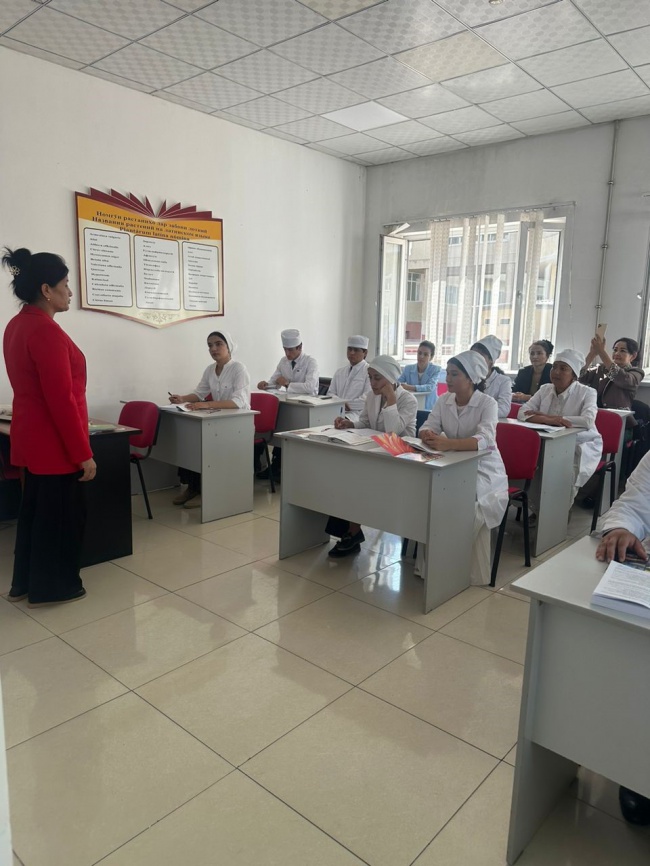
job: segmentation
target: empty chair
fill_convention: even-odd
[[[332,379],[331,377],[319,377],[318,396],[326,396],[331,383]]]
[[[141,462],[150,456],[151,450],[156,442],[160,417],[158,406],[154,403],[146,401],[129,401],[122,407],[118,424],[139,429],[140,433],[131,434],[130,439],[131,446],[138,449],[146,449],[145,454],[138,451],[131,451],[130,460],[137,468],[147,511],[149,519],[153,519],[141,466]]]
[[[514,505],[523,510],[525,565],[531,566],[530,550],[528,500],[528,491],[536,470],[541,446],[540,436],[534,429],[499,422],[496,432],[496,441],[509,479],[524,481],[524,487],[508,486],[509,505]],[[490,586],[495,585],[508,512],[507,507],[498,530],[497,542],[492,565]]]
[[[615,459],[618,451],[623,425],[623,418],[615,412],[599,409],[596,416],[596,427],[603,440],[603,456],[594,473],[598,478],[598,486],[596,494],[591,526],[591,532],[595,530],[600,511],[602,497],[606,475],[610,472],[610,508],[616,497],[616,464]]]
[[[259,413],[254,416],[255,433],[254,444],[263,446],[268,466],[272,466],[269,452],[268,443],[275,429],[279,407],[279,401],[276,395],[254,392],[251,395],[251,409]],[[271,492],[275,492],[275,485],[272,471],[269,471],[269,476]]]
[[[518,413],[520,408],[522,404],[516,403],[512,403],[507,417],[511,419],[517,419]]]

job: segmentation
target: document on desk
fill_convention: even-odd
[[[158,405],[160,410],[170,411],[174,412],[178,411],[198,415],[206,415],[216,413],[221,411],[220,409],[216,408],[197,410],[193,410],[189,408],[189,404],[185,403],[186,404],[170,404]]]
[[[636,564],[611,562],[593,593],[592,598],[593,604],[644,617],[650,618],[650,564],[646,562],[640,562]]]
[[[535,422],[520,421],[516,419],[509,419],[509,423],[514,424],[536,430],[545,432],[549,434],[557,434],[567,429],[572,429],[561,426],[557,426],[533,423]]]
[[[293,396],[287,393],[286,402],[296,403],[314,406],[319,406],[324,402],[331,401],[333,397],[321,396],[297,395]]]
[[[337,430],[334,428],[326,429],[320,431],[308,433],[306,437],[315,441],[329,442],[351,446],[365,445],[373,442],[372,438],[366,434],[366,430]]]

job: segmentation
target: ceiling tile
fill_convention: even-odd
[[[359,157],[367,163],[378,165],[416,158],[414,154],[393,146],[392,148],[383,148],[382,150],[359,154]]]
[[[81,63],[24,43],[2,36],[0,39],[0,44],[8,48],[23,53],[72,69],[82,69],[85,64]]]
[[[385,58],[330,76],[332,80],[357,92],[371,99],[383,97],[429,84],[429,79],[411,70],[392,58]]]
[[[334,138],[343,135],[349,135],[352,131],[350,128],[321,117],[312,117],[282,125],[276,128],[283,132],[294,135],[311,142]]]
[[[635,71],[646,83],[650,85],[650,64],[642,66],[636,68]]]
[[[640,97],[627,99],[600,105],[589,106],[580,111],[591,121],[595,123],[643,115],[650,114],[650,95]]]
[[[508,64],[498,67],[445,81],[444,87],[470,102],[478,103],[520,94],[540,89],[540,85],[532,78],[513,64]]]
[[[352,32],[388,54],[391,54],[445,38],[464,29],[463,25],[429,0],[390,0],[390,2],[379,5],[341,20],[340,26]]]
[[[375,102],[367,102],[354,106],[325,114],[326,118],[360,131],[371,129],[407,120],[403,115]]]
[[[331,20],[335,20],[375,5],[385,0],[300,0],[303,4]]]
[[[391,96],[380,100],[381,104],[393,109],[409,117],[417,118],[441,112],[445,112],[464,107],[468,105],[466,101],[437,84],[434,84]]]
[[[324,78],[319,78],[313,81],[275,93],[275,97],[316,114],[323,114],[363,102],[363,97],[356,93],[334,82]]]
[[[154,95],[159,98],[182,106],[188,108],[210,114],[213,113],[213,109],[210,107],[174,94],[167,91],[160,90],[156,92]]]
[[[499,125],[500,121],[490,114],[475,106],[437,114],[430,117],[421,118],[420,122],[444,134],[452,134]]]
[[[82,63],[90,63],[128,44],[126,39],[46,7],[39,10],[34,14],[17,25],[9,31],[9,37]]]
[[[109,81],[109,82],[132,89],[147,93],[153,93],[155,88],[113,74],[96,68],[91,66],[86,66],[82,71],[86,74]]]
[[[199,69],[139,44],[133,43],[108,57],[94,64],[96,67],[159,89],[168,87],[201,72]]]
[[[524,137],[522,133],[506,124],[486,129],[465,132],[456,134],[456,138],[469,145],[479,145],[504,141]]]
[[[425,156],[467,148],[465,144],[447,136],[428,141],[415,143],[403,146],[408,150],[420,156]]]
[[[218,73],[239,83],[265,93],[281,90],[303,83],[316,77],[313,73],[269,51],[263,50],[232,62],[218,68]]]
[[[0,5],[0,32],[3,32],[26,16],[36,12],[37,8],[31,0],[4,0]]]
[[[568,0],[560,0],[560,2],[495,23],[482,26],[477,29],[477,33],[514,60],[598,38],[599,34],[595,29]]]
[[[321,143],[332,150],[353,155],[368,152],[377,149],[385,149],[385,144],[369,136],[362,133],[353,133],[353,134],[322,141]]]
[[[373,129],[370,133],[373,137],[390,144],[399,146],[420,141],[429,140],[439,137],[439,133],[428,127],[413,120],[403,122]]]
[[[305,144],[306,140],[297,136],[289,134],[275,128],[267,128],[264,130],[265,134],[278,138],[298,144]]]
[[[634,66],[650,63],[650,25],[639,29],[617,34],[610,37],[609,41],[625,59],[628,63]]]
[[[611,73],[586,80],[563,85],[553,88],[554,92],[572,106],[576,108],[621,100],[649,94],[648,88],[633,71],[628,69],[620,72]]]
[[[228,113],[242,118],[251,120],[264,126],[273,126],[310,116],[308,112],[269,96],[266,96],[228,109]]]
[[[234,116],[225,111],[218,111],[213,112],[213,116],[237,125],[245,127],[258,131],[264,129],[265,125],[246,119]]]
[[[195,17],[188,17],[174,23],[141,40],[142,44],[174,57],[185,61],[204,69],[211,69],[259,50],[257,46]]]
[[[610,34],[645,26],[650,24],[650,4],[645,0],[600,0],[575,0],[576,4],[604,34]]]
[[[226,108],[259,98],[262,94],[255,90],[223,78],[213,72],[206,72],[200,75],[166,88],[167,92],[183,98],[191,100],[210,107],[212,111]]]
[[[201,7],[206,5],[206,0],[164,0],[170,5],[174,6],[187,12],[193,12]]]
[[[262,0],[220,0],[196,12],[197,16],[261,46],[268,46],[305,32],[326,22],[324,18],[295,0]]]
[[[329,24],[324,27],[274,46],[273,51],[290,60],[321,74],[331,74],[382,57],[382,52],[350,33],[342,29],[336,24]]]
[[[437,42],[419,47],[396,55],[396,59],[426,76],[435,82],[508,63],[505,57],[474,34],[469,32],[463,32]]]
[[[307,143],[306,147],[340,159],[343,155],[341,153],[334,151],[320,143]]]
[[[79,19],[130,39],[137,39],[162,27],[181,17],[181,11],[159,0],[93,0],[89,4],[88,0],[50,0],[49,8],[53,8]]]
[[[571,82],[627,68],[625,63],[604,38],[592,41],[522,60],[519,65],[544,85],[548,87]]]
[[[493,22],[539,8],[557,2],[557,0],[509,0],[504,4],[492,6],[487,2],[477,2],[477,0],[435,0],[436,3],[457,17],[465,24],[472,26]]]
[[[484,109],[503,121],[508,122],[516,120],[523,120],[567,111],[567,106],[563,101],[553,94],[546,90],[540,90],[534,92],[498,100],[482,105]]]
[[[561,113],[552,115],[514,122],[511,125],[527,135],[534,135],[557,131],[566,130],[572,128],[590,125],[589,121],[575,111],[566,111]]]

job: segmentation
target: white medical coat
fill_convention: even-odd
[[[388,433],[392,432],[402,436],[406,435],[411,436],[415,435],[418,404],[413,394],[398,386],[396,390],[397,401],[395,405],[381,407],[382,399],[381,395],[376,395],[371,391],[364,397],[364,403],[358,420],[353,422],[356,429],[368,428]]]
[[[278,378],[283,377],[289,381],[287,392],[295,394],[306,394],[315,396],[318,394],[319,378],[317,363],[315,359],[302,352],[296,360],[293,369],[290,361],[285,357],[281,358],[276,369],[268,381],[268,387],[273,388],[277,387],[276,383]]]
[[[365,395],[371,390],[368,375],[368,362],[364,360],[355,365],[348,365],[337,370],[332,378],[327,394],[345,400],[350,408],[346,413],[346,417],[350,420],[357,420],[363,407]]]
[[[647,453],[627,481],[625,491],[603,517],[602,532],[618,528],[629,530],[641,540],[650,535],[650,453]]]
[[[238,361],[230,360],[224,366],[220,375],[216,374],[216,364],[212,364],[205,370],[199,383],[193,392],[203,401],[209,393],[213,401],[231,400],[236,403],[237,407],[243,409],[250,409],[250,378],[246,367]]]
[[[497,373],[494,369],[486,379],[484,393],[490,396],[496,400],[498,408],[498,419],[506,419],[510,410],[512,399],[512,381],[508,375]]]

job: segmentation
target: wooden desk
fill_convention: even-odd
[[[202,489],[201,523],[253,510],[253,460],[254,416],[259,413],[251,410],[227,409],[208,414],[201,412],[183,412],[173,407],[160,410],[160,425],[156,444],[152,450],[152,457],[160,461],[201,473]]]
[[[513,583],[512,588],[530,597],[531,601],[507,860],[512,865],[582,766],[650,798],[650,750],[648,742],[650,719],[650,620],[591,605],[591,595],[606,567],[594,559],[598,540],[587,536]]]
[[[481,452],[446,452],[441,460],[427,464],[415,464],[393,457],[376,446],[347,446],[313,441],[291,433],[280,434],[283,452],[282,470],[280,533],[280,560],[330,540],[324,530],[328,516],[333,515],[405,537],[426,545],[424,580],[424,612],[428,612],[469,586],[478,460]]]

